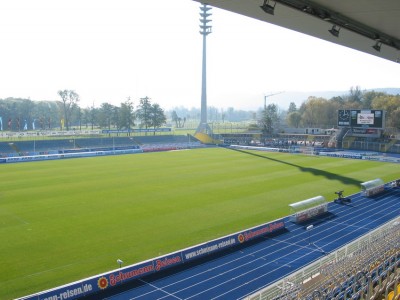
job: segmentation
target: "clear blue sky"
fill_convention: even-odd
[[[201,75],[201,48],[202,38],[199,32],[199,3],[189,0],[56,0],[15,0],[0,2],[0,98],[11,97],[28,97],[33,100],[58,100],[57,91],[61,89],[73,89],[81,96],[81,106],[86,107],[107,102],[118,105],[130,96],[136,105],[141,97],[147,96],[167,110],[175,106],[200,107]],[[347,91],[353,86],[358,86],[362,89],[390,87],[399,87],[400,65],[366,54],[259,21],[218,9],[212,8],[213,32],[208,38],[208,105],[224,108],[232,106],[241,109],[256,109],[262,106],[264,95],[280,91]]]

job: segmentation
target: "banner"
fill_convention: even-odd
[[[32,131],[10,132],[4,132],[0,133],[0,137],[5,137],[9,138],[14,137],[42,137],[46,136],[50,137],[50,136],[54,137],[61,136],[59,137],[66,136],[70,136],[91,135],[99,135],[101,134],[101,130],[84,130],[56,131],[50,131],[42,130],[40,131]]]
[[[280,219],[275,221],[258,226],[198,245],[142,262],[88,278],[76,282],[39,293],[20,298],[18,300],[34,300],[77,299],[83,296],[90,295],[144,276],[162,271],[168,268],[184,264],[185,262],[200,258],[205,256],[246,242],[277,231],[285,229],[284,219]]]
[[[154,129],[151,128],[147,129],[136,129],[118,130],[102,130],[102,134],[123,133],[135,133],[158,132],[170,132],[173,130],[170,128],[158,128]]]
[[[53,160],[73,158],[90,157],[98,156],[113,155],[118,155],[129,154],[140,153],[144,152],[140,149],[127,149],[123,150],[116,150],[104,151],[82,152],[66,153],[48,154],[34,155],[10,157],[7,157],[0,159],[0,163],[8,163],[27,162],[36,161]]]

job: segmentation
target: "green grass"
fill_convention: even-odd
[[[274,153],[244,152],[225,149],[202,149],[190,151],[168,152],[1,165],[0,188],[0,299],[10,299],[53,287],[117,268],[116,258],[121,258],[127,265],[228,234],[284,216],[289,213],[288,204],[323,194],[328,200],[334,199],[334,191],[344,189],[346,195],[360,191],[360,182],[378,178],[388,181],[399,177],[399,165],[378,162]]]

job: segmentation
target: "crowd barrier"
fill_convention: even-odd
[[[26,156],[10,157],[0,158],[0,163],[10,163],[25,162],[40,161],[49,160],[66,159],[71,158],[92,157],[96,156],[117,155],[127,154],[140,153],[144,152],[140,149],[127,149],[123,150],[119,150],[99,151],[84,152],[66,153],[53,154],[39,155]]]
[[[374,155],[363,153],[338,152],[321,152],[323,151],[319,152],[318,153],[319,156],[324,156],[340,158],[344,158],[357,159],[374,161],[385,162],[396,163],[400,163],[400,158],[392,156]]]
[[[269,152],[289,152],[289,150],[288,149],[269,147],[264,147],[250,146],[234,145],[230,145],[229,148],[245,150],[253,150]]]

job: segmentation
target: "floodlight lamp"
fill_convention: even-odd
[[[378,41],[371,47],[373,48],[377,51],[380,52],[381,48],[382,42]]]
[[[328,30],[333,36],[338,37],[339,37],[340,27],[335,26],[337,25],[332,25],[334,26],[329,30]]]
[[[270,1],[268,0],[264,0],[263,6],[262,4],[260,7],[264,12],[269,14],[274,15],[274,11],[276,4],[276,2],[274,2],[274,5],[269,4]]]

